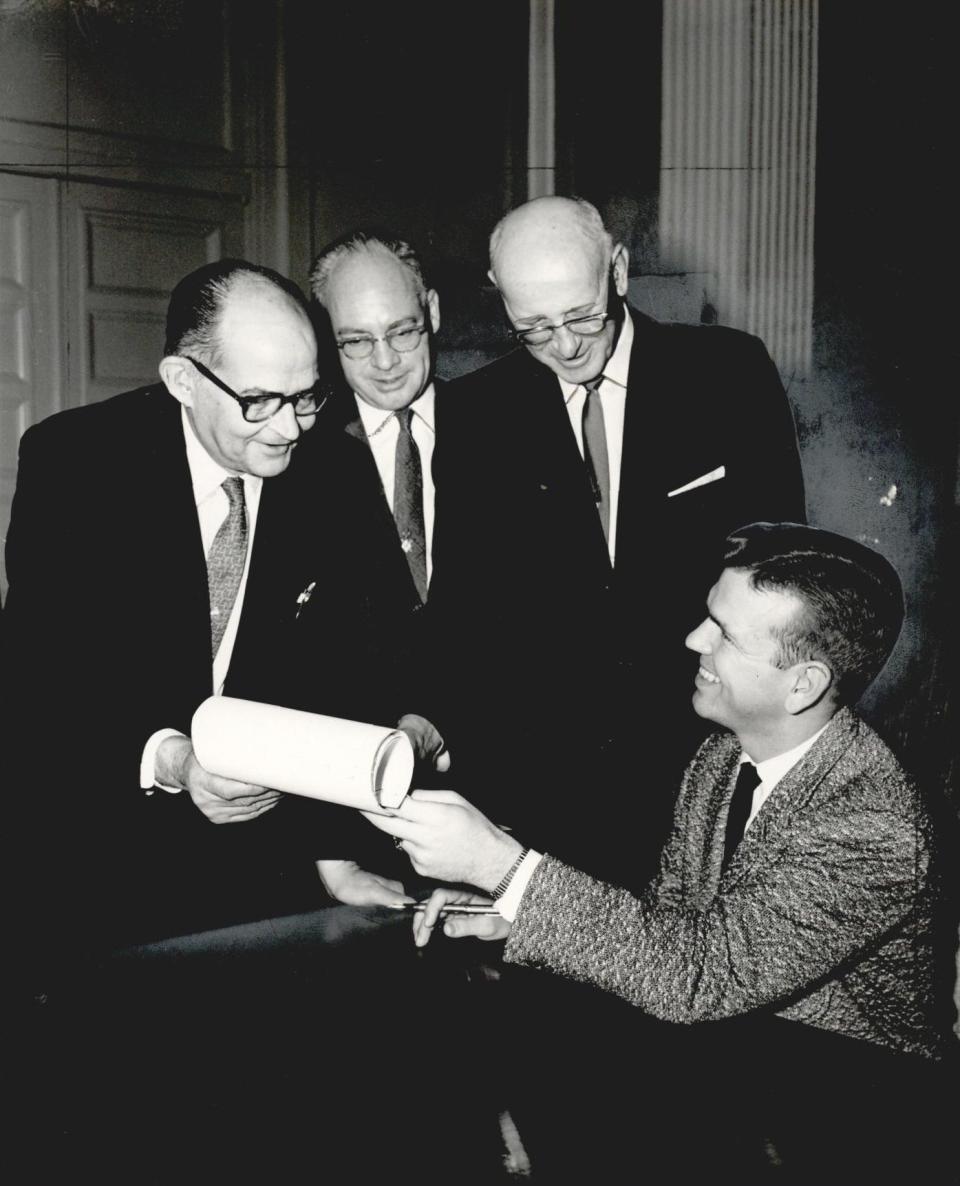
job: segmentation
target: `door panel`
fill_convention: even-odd
[[[229,255],[243,255],[243,209],[240,201],[187,195],[158,194],[96,185],[64,183],[64,267],[68,297],[67,403],[86,404],[157,379],[157,364],[162,356],[166,307],[172,288],[181,277],[204,263]]]

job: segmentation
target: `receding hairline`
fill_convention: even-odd
[[[322,307],[327,308],[329,285],[341,267],[353,260],[380,259],[390,261],[403,270],[411,277],[417,299],[421,304],[425,304],[429,290],[418,252],[408,241],[384,234],[359,230],[353,232],[324,249],[315,260],[310,272],[310,283],[312,296]]]
[[[496,276],[505,249],[522,245],[527,248],[550,246],[572,240],[583,242],[606,266],[613,252],[614,246],[612,237],[605,227],[598,210],[584,199],[573,197],[545,197],[533,200],[509,212],[497,223],[490,236],[489,251],[490,270]]]

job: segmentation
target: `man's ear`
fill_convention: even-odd
[[[426,304],[431,328],[434,335],[438,332],[440,325],[440,310],[438,294],[435,290],[429,289],[426,295]]]
[[[793,676],[784,706],[788,712],[795,715],[818,704],[833,685],[833,677],[830,668],[824,663],[818,660],[809,660],[796,665],[791,669]]]
[[[615,288],[620,297],[625,297],[628,290],[628,271],[629,255],[627,250],[623,244],[618,243],[614,248],[611,259],[611,265]]]
[[[489,279],[494,286],[499,292],[499,288],[495,274],[492,268],[487,273]]]
[[[172,395],[182,404],[188,408],[193,406],[196,372],[187,359],[181,356],[166,356],[161,361],[158,368],[162,381]]]

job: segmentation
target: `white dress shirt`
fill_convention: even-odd
[[[435,490],[432,472],[432,459],[436,435],[435,426],[435,392],[432,382],[411,405],[411,433],[419,451],[421,463],[427,580],[429,584],[432,572],[432,537],[435,514]],[[355,394],[358,410],[379,474],[388,505],[393,514],[395,474],[395,457],[399,426],[395,413],[372,406]]]
[[[634,332],[629,312],[624,305],[624,318],[615,350],[603,369],[603,380],[597,390],[601,401],[607,445],[610,486],[610,515],[608,545],[611,564],[615,564],[617,514],[618,510],[628,375]],[[582,423],[586,394],[585,386],[571,384],[560,378],[560,384],[581,457],[584,453]]]
[[[214,539],[229,511],[229,502],[221,484],[229,477],[238,475],[226,470],[213,460],[198,440],[183,408],[182,423],[187,457],[204,552],[207,556]],[[242,473],[247,521],[247,544],[245,564],[237,593],[217,654],[212,661],[212,685],[214,694],[221,695],[232,655],[244,598],[262,487],[263,478]],[[140,775],[140,788],[151,789],[157,785],[155,778],[155,759],[160,743],[169,736],[183,736],[176,729],[164,728],[152,734],[143,751]],[[170,792],[180,788],[162,787]]]
[[[745,826],[746,832],[777,785],[813,745],[828,726],[824,725],[820,730],[797,746],[783,753],[755,764],[760,782],[754,791],[750,815]],[[740,758],[740,764],[753,761],[744,751]]]

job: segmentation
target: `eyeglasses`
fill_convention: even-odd
[[[376,337],[369,335],[357,335],[337,340],[337,347],[351,360],[363,360],[371,355],[378,341],[384,341],[390,349],[402,353],[410,352],[418,346],[421,337],[427,330],[425,323],[394,329],[381,337]]]
[[[308,417],[317,413],[327,400],[327,394],[319,380],[311,389],[289,395],[267,392],[261,394],[245,396],[235,392],[222,380],[204,365],[192,357],[183,355],[201,374],[237,402],[246,421],[255,423],[269,420],[287,404],[291,404],[297,417]]]
[[[581,337],[596,336],[602,332],[607,322],[612,320],[612,315],[605,312],[565,320],[556,325],[546,325],[520,330],[514,329],[513,333],[517,340],[526,345],[539,346],[548,343],[558,329],[564,328]]]

